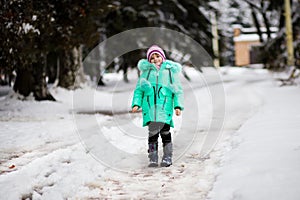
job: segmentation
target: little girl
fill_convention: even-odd
[[[183,110],[183,92],[179,76],[182,68],[180,64],[166,59],[164,51],[158,45],[152,45],[147,52],[147,59],[141,59],[138,63],[138,69],[142,72],[135,89],[132,102],[132,112],[137,112],[138,108],[142,108],[143,118],[143,126],[148,126],[149,135],[148,139],[149,167],[158,167],[158,137],[161,136],[163,147],[163,157],[160,165],[163,167],[167,167],[172,165],[172,142],[170,130],[170,127],[174,127],[172,118],[174,109],[177,116],[181,115],[181,111]]]

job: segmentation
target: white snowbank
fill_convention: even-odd
[[[237,143],[233,150],[227,152],[222,162],[218,177],[213,190],[210,195],[212,199],[220,199],[224,200],[228,199],[255,199],[259,200],[268,199],[282,199],[289,200],[298,199],[300,195],[298,188],[300,184],[300,170],[299,172],[300,160],[299,154],[300,148],[300,136],[299,131],[300,109],[299,101],[300,99],[299,87],[293,87],[277,88],[271,83],[260,84],[261,90],[264,101],[263,105],[257,113],[240,128],[233,139],[233,143]]]

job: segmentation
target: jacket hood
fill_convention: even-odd
[[[161,68],[163,68],[172,69],[170,70],[174,73],[179,73],[181,71],[182,67],[179,63],[169,60],[167,60],[162,63]],[[156,69],[155,65],[151,63],[146,59],[142,59],[138,62],[138,66],[137,64],[139,70],[142,71],[146,71],[150,69],[151,68],[152,68]]]

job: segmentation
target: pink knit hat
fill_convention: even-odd
[[[147,59],[150,63],[151,62],[150,60],[152,55],[155,53],[159,54],[162,58],[164,63],[165,59],[166,61],[166,57],[164,52],[163,49],[156,45],[154,45],[150,47],[147,52]]]

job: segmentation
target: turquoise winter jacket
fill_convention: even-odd
[[[132,107],[137,106],[142,108],[143,118],[143,126],[146,126],[150,121],[155,122],[162,122],[168,124],[172,127],[174,127],[172,118],[174,109],[178,108],[182,110],[184,109],[183,104],[183,92],[182,87],[179,76],[182,68],[180,64],[169,60],[164,61],[158,71],[155,65],[151,63],[146,59],[141,59],[138,63],[138,68],[141,72],[141,75],[137,83],[136,88],[133,95]]]

